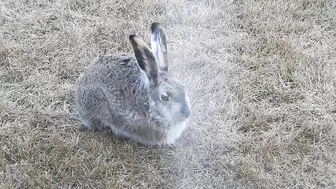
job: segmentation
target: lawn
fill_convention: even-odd
[[[336,2],[332,0],[196,0],[139,0],[112,1],[86,0],[82,1],[72,0],[1,0],[0,5],[0,188],[245,188],[336,188]],[[90,132],[82,127],[75,110],[74,91],[77,78],[98,55],[122,52],[133,53],[127,35],[136,34],[150,44],[150,24],[159,21],[166,29],[171,74],[184,84],[189,94],[192,114],[187,129],[173,147],[150,148],[131,141],[121,140],[108,133]]]

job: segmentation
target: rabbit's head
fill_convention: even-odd
[[[166,40],[166,35],[162,26],[158,23],[153,23],[151,27],[152,33],[152,39],[151,43],[152,49],[151,51],[144,42],[140,38],[135,35],[130,35],[129,39],[132,45],[135,56],[139,67],[146,77],[144,79],[149,88],[149,94],[151,102],[151,107],[154,107],[157,111],[165,120],[177,123],[186,121],[190,115],[190,109],[189,100],[183,85],[180,82],[169,76],[168,71],[167,49]]]

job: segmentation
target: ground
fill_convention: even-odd
[[[5,0],[0,3],[0,188],[336,188],[336,3],[332,0],[267,0],[263,1],[253,0],[172,0],[110,1],[104,2],[96,0],[42,0],[24,1]],[[78,77],[94,58],[103,53],[132,52],[127,35],[138,34],[148,43],[150,39],[150,24],[155,21],[160,22],[167,30],[170,68],[174,77],[184,83],[190,96],[192,116],[188,128],[174,146],[162,148],[150,148],[130,141],[117,139],[112,134],[90,132],[82,128],[74,107],[74,86]]]

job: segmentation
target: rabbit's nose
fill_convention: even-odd
[[[187,118],[190,116],[190,110],[188,106],[184,105],[185,106],[182,106],[181,110],[180,110],[183,116]]]

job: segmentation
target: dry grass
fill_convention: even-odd
[[[165,1],[161,0],[137,1],[78,1],[74,0],[24,1],[5,0],[0,3],[0,188],[302,188],[336,188],[336,182],[336,57],[336,3],[331,0],[263,1],[253,0],[243,1],[201,0],[197,1],[181,0]],[[113,135],[102,133],[92,133],[82,129],[74,109],[74,85],[78,76],[95,57],[101,53],[132,52],[126,38],[135,32],[149,42],[149,26],[152,21],[159,21],[167,28],[172,73],[187,86],[191,99],[193,114],[188,129],[174,147],[159,149],[146,148],[133,142],[117,140]]]
[[[233,90],[239,107],[235,110],[238,119],[235,125],[245,136],[239,144],[239,152],[235,156],[237,160],[235,172],[250,186],[265,188],[336,188],[336,129],[336,95],[335,91],[336,79],[336,52],[335,45],[336,41],[335,14],[336,6],[335,2],[322,0],[310,1],[236,1],[234,5],[233,24],[238,30],[237,39],[233,44],[233,62],[238,80]]]

